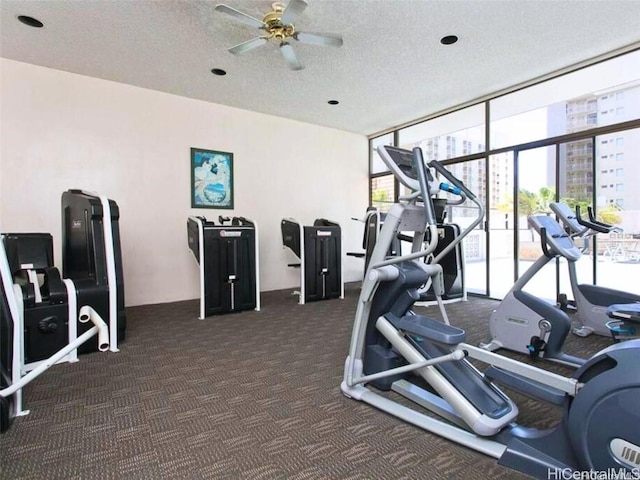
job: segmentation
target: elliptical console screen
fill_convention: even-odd
[[[415,168],[412,151],[392,146],[384,146],[384,153],[379,151],[382,158],[392,171],[397,174],[399,180],[408,187],[414,190],[419,190],[418,181],[418,173]],[[425,168],[428,183],[434,180],[429,169]],[[392,160],[393,164],[390,164],[388,160]]]

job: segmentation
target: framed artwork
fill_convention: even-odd
[[[233,177],[233,153],[208,150],[196,148],[191,148],[191,208],[200,208],[234,209]]]

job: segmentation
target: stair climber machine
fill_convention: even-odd
[[[77,290],[78,305],[91,305],[109,325],[109,351],[118,352],[118,343],[125,340],[126,328],[125,298],[119,222],[119,208],[116,202],[98,194],[77,189],[72,189],[62,193],[62,276],[73,281]],[[96,345],[85,344],[78,349],[79,353],[95,351]],[[80,332],[89,327],[81,326]]]
[[[299,295],[299,304],[304,304],[311,301],[339,298],[344,298],[344,286],[342,270],[341,229],[338,223],[325,219],[316,219],[312,226],[305,226],[294,219],[288,218],[281,221],[281,230],[283,242],[283,246],[290,249],[299,261],[287,266],[300,269],[300,290],[293,293]]]
[[[0,265],[2,298],[0,324],[0,432],[7,431],[15,418],[29,413],[23,406],[22,388],[55,364],[62,362],[76,362],[79,354],[96,351],[118,351],[118,341],[124,340],[125,330],[124,293],[118,222],[119,210],[115,202],[104,197],[79,190],[70,190],[62,194],[63,239],[63,278],[54,266],[53,249],[53,237],[47,233],[9,233],[0,235]]]
[[[210,315],[249,310],[260,311],[259,256],[258,226],[256,222],[244,217],[236,217],[231,218],[219,216],[218,225],[204,217],[189,216],[187,222],[188,244],[199,266],[200,290],[200,301],[199,318],[203,319]]]
[[[613,336],[614,340],[637,337],[636,330],[640,326],[635,315],[629,315],[629,310],[640,310],[640,295],[630,293],[590,284],[579,284],[577,276],[576,261],[568,260],[569,277],[580,326],[572,330],[574,334],[585,337],[591,334],[606,336]],[[595,219],[591,208],[588,209],[589,220],[583,219],[580,214],[580,208],[576,207],[575,215],[568,205],[560,202],[550,203],[550,208],[558,217],[573,240],[586,239],[598,233],[621,232],[618,228]],[[565,300],[562,305],[569,305]]]
[[[425,264],[422,258],[433,253],[438,237],[433,206],[429,200],[432,192],[420,149],[411,152],[381,145],[378,152],[400,181],[410,184],[415,194],[390,209],[374,250],[358,302],[341,390],[347,397],[367,403],[427,431],[496,458],[501,464],[541,479],[587,470],[604,471],[610,468],[630,474],[638,470],[640,455],[640,412],[637,407],[640,396],[640,340],[633,340],[613,345],[592,357],[569,378],[466,344],[464,330],[424,316],[416,315],[411,309],[418,296],[417,291],[430,277],[436,289],[442,269],[436,264]],[[563,406],[565,414],[557,428],[541,431],[517,424],[518,407],[495,383],[537,399]],[[386,254],[393,239],[400,230],[428,233],[424,249],[387,260]],[[390,390],[417,404],[415,409],[395,401]],[[488,364],[488,370],[483,373],[471,364],[468,359]],[[461,181],[451,181],[468,196],[473,195]],[[443,174],[444,167],[433,161],[428,165]]]

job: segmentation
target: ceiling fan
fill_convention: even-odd
[[[240,55],[263,45],[273,39],[280,42],[279,48],[289,68],[293,70],[300,70],[305,68],[299,61],[293,47],[289,41],[292,39],[305,44],[324,46],[340,47],[343,42],[341,36],[303,32],[297,31],[293,23],[298,16],[304,11],[308,4],[305,0],[290,0],[288,5],[278,2],[272,4],[272,11],[269,12],[260,20],[224,4],[218,4],[214,9],[232,17],[237,21],[264,31],[263,35],[239,44],[229,49],[232,54]]]

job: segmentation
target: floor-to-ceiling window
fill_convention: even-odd
[[[640,190],[635,186],[640,176],[640,56],[637,50],[576,71],[371,139],[372,146],[382,143],[393,144],[406,148],[421,147],[426,160],[440,160],[483,200],[486,210],[486,221],[465,240],[468,291],[500,298],[541,252],[539,235],[527,227],[527,216],[551,214],[547,206],[550,201],[562,201],[574,208],[591,206],[598,220],[615,224],[620,231],[587,239],[576,239],[584,254],[577,264],[580,281],[640,293],[640,285],[624,280],[640,274]],[[566,266],[561,263],[551,262],[528,287],[535,294],[551,299],[559,292],[570,294]],[[397,186],[386,168],[381,168],[372,153],[371,170],[371,203],[384,208],[397,197]],[[463,206],[449,209],[448,220],[464,225],[470,222],[472,210]]]
[[[487,263],[486,259],[487,239],[484,222],[481,222],[465,239],[464,244],[465,280],[467,292],[485,295],[487,294]],[[486,160],[482,159],[472,160],[460,163],[449,165],[448,169],[458,178],[463,179],[465,184],[477,197],[481,204],[486,205],[487,196],[486,167]],[[461,228],[466,228],[475,221],[479,213],[476,207],[469,208],[468,202],[462,205],[449,207],[449,222],[456,224]]]
[[[640,190],[638,186],[640,181],[640,128],[595,136],[595,154],[594,197],[595,213],[598,220],[617,226],[620,230],[606,235],[597,235],[595,243],[595,272],[598,283],[608,287],[640,294],[640,284],[635,280],[640,273]],[[615,97],[622,93],[629,98],[630,103],[612,107],[616,109],[623,108],[630,110],[635,109],[635,115],[640,114],[640,85],[636,88],[614,93]],[[581,281],[588,283],[589,278],[580,277]]]
[[[387,134],[375,138],[370,141],[370,205],[377,208],[382,212],[386,212],[395,201],[397,197],[396,192],[396,183],[393,175],[380,156],[377,151],[378,146],[385,145],[392,145],[394,142],[393,134]]]
[[[558,199],[575,211],[576,207],[580,207],[581,214],[587,219],[587,208],[593,204],[593,185],[594,181],[593,168],[594,163],[593,152],[594,137],[558,144]],[[581,283],[593,283],[595,270],[594,261],[594,249],[596,245],[596,236],[580,236],[575,238],[574,242],[582,251],[582,256],[576,263],[577,277]],[[559,283],[558,289],[559,294],[563,294],[572,299],[571,287],[567,262],[560,262],[558,275]]]
[[[514,155],[512,151],[492,155],[488,156],[489,188],[488,205],[486,218],[489,246],[486,267],[489,279],[488,294],[495,298],[501,298],[509,290],[514,278],[513,261],[514,257],[515,227],[516,223],[513,206],[514,172]]]
[[[460,157],[467,157],[472,155],[481,156],[486,150],[485,113],[483,104],[479,104],[471,107],[459,110],[430,121],[417,124],[398,131],[397,143],[400,147],[408,149],[421,147],[426,162],[433,160],[444,161]],[[470,266],[466,271],[466,291],[482,294],[487,294],[486,265],[486,236],[483,222],[465,239],[464,262]],[[463,182],[484,204],[486,193],[486,179],[484,158],[448,166],[449,170]],[[468,203],[461,206],[449,206],[446,211],[446,221],[464,228],[473,223],[479,211]]]
[[[544,255],[541,240],[541,234],[529,222],[529,217],[552,214],[549,205],[556,199],[555,184],[555,146],[547,146],[518,151],[515,164],[517,203],[513,206],[517,217],[514,223],[516,227],[515,236],[517,240],[517,253],[514,271],[514,277],[519,278],[527,269],[531,268],[536,260]],[[550,262],[539,271],[523,289],[539,297],[554,300],[556,296],[555,273],[555,262]]]

